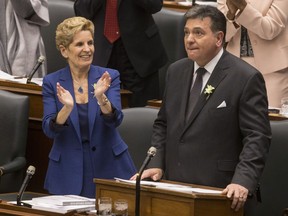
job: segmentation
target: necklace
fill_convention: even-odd
[[[79,88],[76,90],[81,94],[83,94],[84,90],[83,91],[82,83],[79,83],[77,80],[73,79],[73,81],[79,85]]]
[[[73,77],[73,81],[78,85],[79,85],[79,88],[76,90],[81,94],[85,93],[84,92],[84,90],[82,86],[83,86],[83,82],[81,82],[81,83],[74,78]],[[84,79],[84,83],[86,80],[87,79]]]

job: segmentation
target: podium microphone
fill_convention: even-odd
[[[26,176],[23,182],[18,194],[17,195],[17,205],[20,206],[21,206],[21,203],[24,192],[28,184],[35,172],[36,168],[34,166],[30,165],[27,170],[26,172]]]
[[[135,208],[135,216],[139,216],[140,210],[140,183],[142,174],[144,170],[149,163],[153,156],[154,157],[156,154],[157,150],[154,146],[150,147],[147,153],[147,155],[137,175],[136,180],[136,191]]]
[[[32,83],[33,85],[33,82],[31,82],[32,78],[38,69],[42,64],[45,60],[45,57],[44,56],[40,56],[37,61],[35,65],[30,73],[27,78],[26,84],[30,83],[30,84]]]

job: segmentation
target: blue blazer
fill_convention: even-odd
[[[92,159],[93,172],[94,178],[101,178],[110,179],[117,177],[127,179],[136,173],[136,169],[128,151],[128,147],[121,138],[116,128],[119,126],[123,118],[121,107],[120,85],[119,72],[115,70],[91,65],[88,77],[89,90],[88,112],[90,140],[90,152]],[[44,111],[42,127],[45,134],[54,141],[49,156],[49,163],[44,186],[51,194],[80,194],[83,182],[83,152],[77,106],[75,105],[65,125],[58,125],[55,127],[51,127],[51,122],[56,116],[63,106],[60,102],[57,97],[56,83],[59,82],[64,88],[70,92],[75,101],[72,78],[69,66],[45,76],[43,80],[43,97]],[[97,101],[93,96],[93,84],[96,83],[105,71],[108,71],[112,79],[111,86],[105,93],[115,109],[114,115],[109,117],[102,115]],[[92,190],[95,195],[95,187],[93,186]]]

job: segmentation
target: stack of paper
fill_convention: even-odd
[[[33,198],[29,201],[22,201],[27,204],[31,205],[31,208],[41,210],[53,212],[60,213],[64,214],[72,211],[83,212],[88,211],[95,210],[95,199],[92,199],[81,196],[73,195],[49,195],[51,196],[46,196]]]
[[[48,195],[50,196],[46,196],[40,197],[32,198],[32,203],[35,204],[50,204],[63,206],[72,205],[95,205],[95,199],[93,199],[81,196],[75,195]]]

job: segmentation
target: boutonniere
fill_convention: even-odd
[[[214,91],[215,89],[213,86],[209,85],[207,85],[204,91],[204,94],[207,95],[206,100],[207,100]]]

